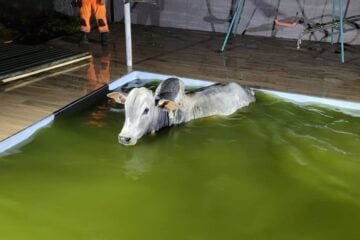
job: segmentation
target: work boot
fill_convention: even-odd
[[[103,46],[107,46],[108,44],[108,32],[102,32],[101,35],[101,45]]]
[[[80,36],[80,40],[79,44],[81,45],[84,44],[88,44],[89,42],[87,37],[87,33],[86,32],[82,32],[81,30]]]

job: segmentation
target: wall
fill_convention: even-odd
[[[133,23],[152,25],[164,27],[170,27],[200,30],[218,32],[226,32],[229,22],[230,13],[234,0],[151,0],[157,2],[157,5],[145,3],[137,3],[132,12],[132,19]],[[305,23],[314,24],[321,22],[327,22],[331,20],[332,4],[332,0],[245,0],[244,10],[240,24],[237,29],[237,33],[242,33],[250,35],[271,36],[275,37],[296,39],[303,30],[305,25],[299,25],[294,28],[277,28],[273,31],[273,21],[276,15],[280,19],[291,19],[297,16],[305,19]],[[360,20],[357,25],[351,24],[345,24],[345,39],[347,43],[356,44],[360,44],[360,39],[358,36],[360,32]],[[344,13],[346,17],[360,15],[360,0],[343,0]],[[123,17],[122,0],[114,0],[115,10],[115,21],[121,21]],[[329,41],[329,38],[323,33],[318,33],[314,35],[308,35],[303,39],[308,39],[320,41]],[[64,2],[64,0],[55,0],[55,7],[57,2]]]
[[[0,0],[0,15],[12,15],[20,17],[28,17],[30,16],[35,17],[40,14],[41,14],[46,11],[52,10],[53,8],[53,4],[51,1],[47,0],[37,0],[35,5],[32,1],[26,0]]]

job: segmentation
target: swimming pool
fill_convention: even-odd
[[[39,130],[32,140],[21,146],[13,148],[0,158],[0,230],[2,239],[214,239],[357,239],[360,234],[358,226],[360,221],[360,122],[355,110],[350,108],[352,114],[312,104],[297,104],[258,90],[257,102],[228,117],[214,117],[201,119],[163,130],[154,135],[146,135],[135,147],[124,147],[116,141],[124,119],[124,113],[110,108],[106,99],[99,101],[83,110],[57,118],[49,127]],[[122,81],[109,87],[114,89],[128,82]],[[202,86],[202,81],[191,82],[193,86]],[[149,79],[162,79],[158,76],[149,75]]]

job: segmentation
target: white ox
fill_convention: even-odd
[[[162,128],[190,121],[194,119],[215,115],[230,115],[239,109],[248,105],[255,100],[254,94],[249,88],[243,87],[235,83],[221,84],[216,84],[190,92],[186,93],[184,89],[184,85],[182,81],[176,78],[169,78],[161,83],[157,88],[155,93],[144,87],[132,89],[128,95],[120,92],[110,92],[107,96],[119,103],[125,104],[125,122],[119,136],[119,142],[125,145],[134,145],[144,135],[148,133],[153,133]]]

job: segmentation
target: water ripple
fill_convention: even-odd
[[[330,143],[326,141],[320,139],[316,137],[314,137],[308,134],[299,134],[292,130],[288,130],[288,131],[291,135],[301,139],[307,139],[312,141],[313,142],[319,143],[327,149],[327,151],[333,151],[339,153],[343,155],[347,155],[348,153],[344,150],[338,147],[337,147]]]

